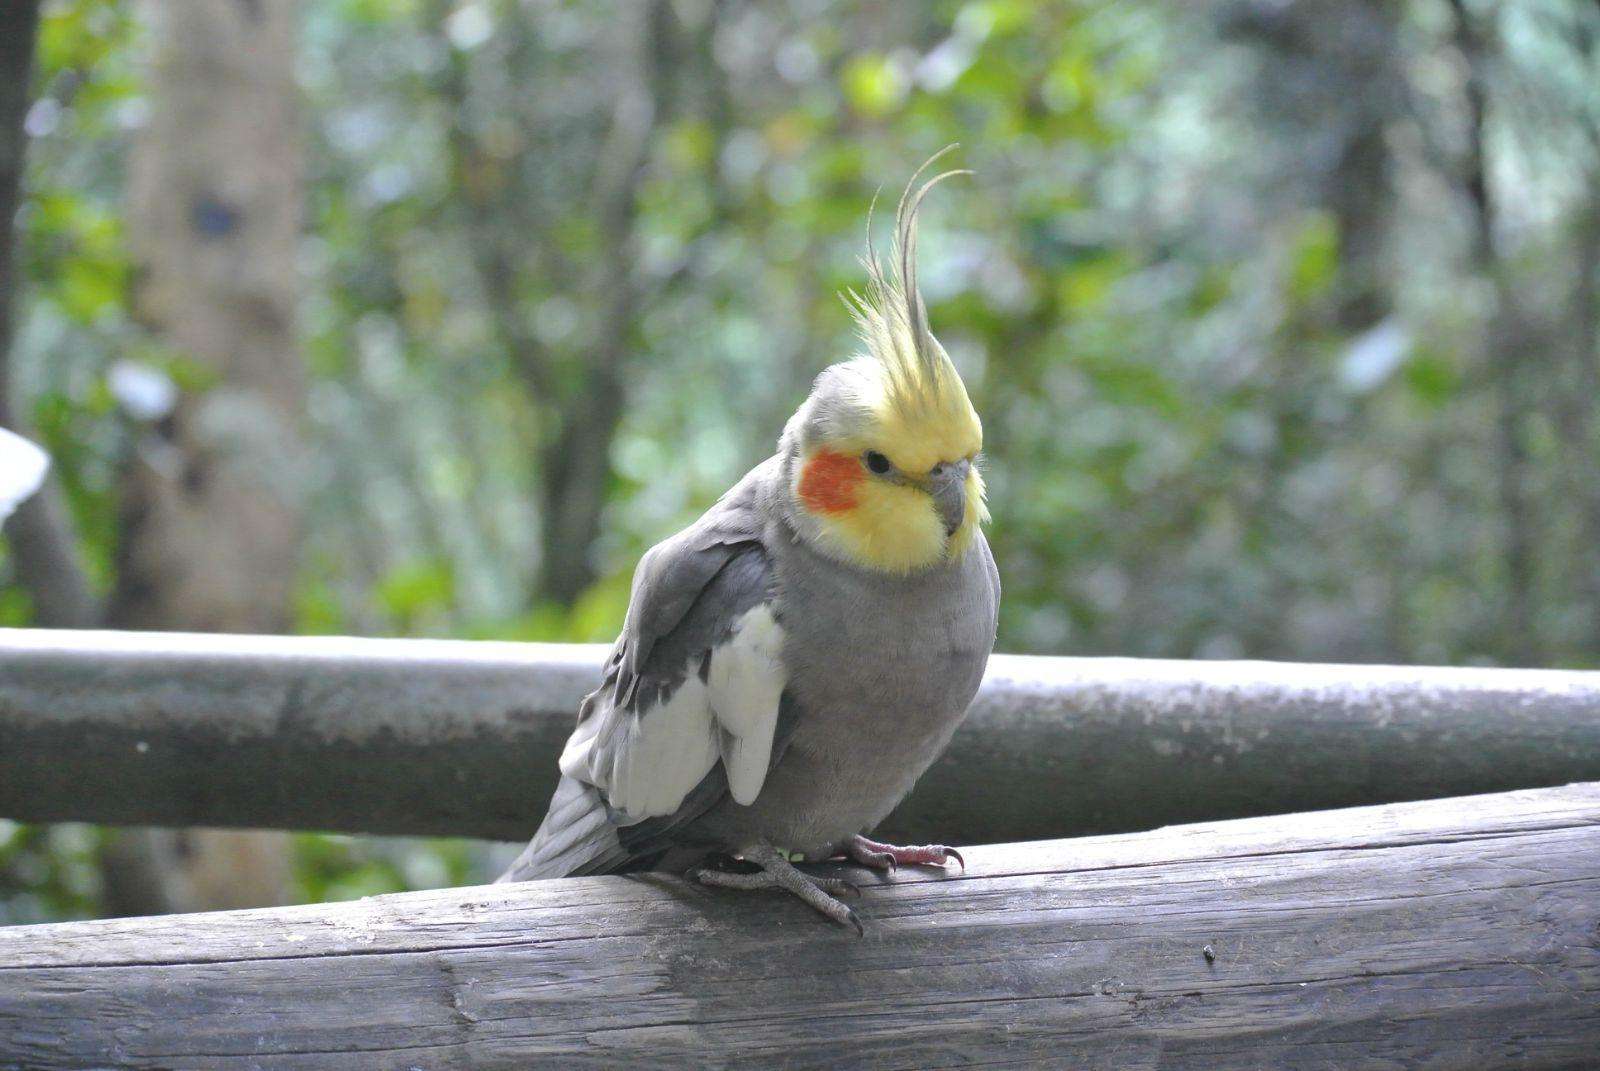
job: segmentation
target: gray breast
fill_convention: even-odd
[[[759,838],[812,855],[824,854],[843,837],[874,827],[904,796],[948,742],[978,687],[995,635],[998,583],[987,545],[980,532],[966,556],[951,565],[906,577],[892,577],[844,566],[787,537],[770,539],[777,581],[777,604],[784,633],[791,697],[798,709],[795,732],[758,798],[749,808],[726,802],[703,820],[696,829],[732,849]]]

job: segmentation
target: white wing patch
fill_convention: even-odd
[[[730,642],[714,651],[708,679],[709,703],[721,730],[717,743],[735,802],[749,806],[759,794],[768,770],[780,699],[786,683],[786,672],[782,661],[783,633],[768,607],[761,604],[740,617]]]
[[[48,455],[33,443],[0,427],[0,521],[4,520],[14,508],[36,491],[41,484],[49,465]]]
[[[622,824],[632,824],[652,817],[673,814],[721,757],[733,798],[742,805],[753,802],[765,781],[786,673],[781,660],[782,632],[767,606],[757,606],[738,619],[728,640],[713,651],[706,681],[701,680],[695,665],[667,702],[646,712],[642,719],[623,709],[599,711],[579,725],[567,743],[560,760],[561,773],[600,788]]]

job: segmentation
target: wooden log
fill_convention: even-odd
[[[524,839],[542,817],[580,697],[597,682],[603,646],[0,629],[0,816],[21,820],[263,827]],[[982,843],[1148,828],[1162,824],[1494,791],[1600,779],[1600,672],[1025,657],[995,656],[971,713],[947,752],[881,830],[888,837]]]
[[[1036,1066],[1127,1069],[1330,1068],[1594,1068],[1600,1051],[1600,783],[1563,788],[1175,828],[1151,833],[971,849],[967,874],[903,873],[881,885],[864,877],[865,939],[827,924],[785,894],[708,891],[665,876],[589,878],[384,896],[345,904],[0,929],[0,1068],[293,1069],[607,1067],[911,1068]]]

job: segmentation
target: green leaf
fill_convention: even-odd
[[[1402,368],[1402,379],[1414,397],[1432,408],[1442,408],[1457,397],[1463,378],[1457,365],[1441,353],[1420,350]]]
[[[1325,293],[1335,280],[1339,262],[1339,239],[1337,225],[1331,214],[1324,212],[1310,214],[1295,237],[1291,253],[1289,289],[1292,299],[1303,304]]]
[[[854,110],[869,117],[881,118],[896,110],[905,100],[909,87],[905,78],[896,65],[883,55],[868,53],[857,55],[847,62],[841,74],[841,84],[847,100]]]
[[[449,561],[431,559],[412,561],[398,566],[379,582],[375,595],[380,606],[407,631],[420,619],[430,614],[446,612],[454,604],[456,587],[453,566]]]

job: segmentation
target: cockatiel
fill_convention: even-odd
[[[809,877],[791,864],[842,856],[884,870],[899,864],[943,864],[960,855],[946,846],[897,847],[866,839],[946,746],[978,688],[995,636],[1001,584],[980,524],[988,519],[977,461],[983,432],[962,380],[930,328],[916,278],[917,219],[922,197],[950,171],[917,187],[914,175],[898,208],[890,269],[880,266],[868,240],[866,295],[848,294],[867,352],[825,369],[782,433],[777,453],[745,476],[693,525],[651,549],[637,567],[623,630],[560,758],[561,778],[543,825],[500,881],[683,868],[703,884],[732,888],[783,888],[837,922],[862,928],[854,912],[836,898],[855,889],[841,880]]]

